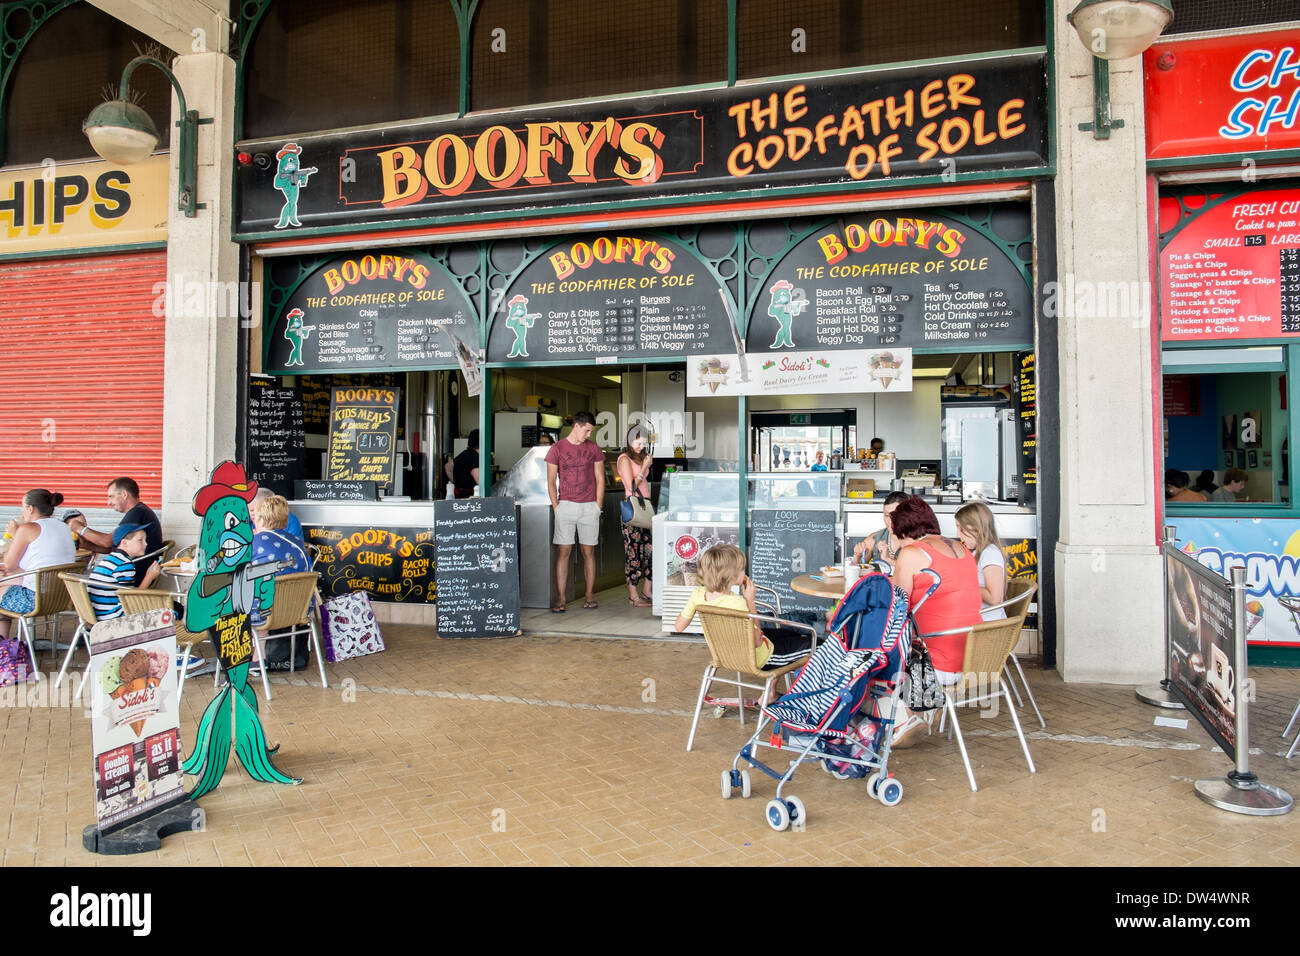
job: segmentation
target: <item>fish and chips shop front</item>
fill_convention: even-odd
[[[432,620],[436,573],[427,546],[435,533],[434,502],[447,496],[453,461],[478,431],[478,495],[512,497],[518,505],[522,604],[542,608],[555,600],[544,455],[581,410],[593,412],[607,465],[597,587],[622,586],[624,565],[615,459],[633,424],[651,432],[655,609],[667,620],[693,582],[697,555],[712,542],[734,540],[777,578],[818,558],[834,561],[852,541],[881,528],[881,503],[892,486],[928,495],[947,533],[961,501],[979,496],[995,510],[1013,574],[1034,575],[1051,533],[1038,527],[1039,486],[1036,435],[1055,412],[1037,397],[1035,357],[1041,323],[1033,290],[1036,247],[1054,242],[1052,216],[1035,216],[1036,182],[1049,174],[1048,58],[1040,23],[1017,49],[903,67],[837,71],[787,79],[463,115],[454,119],[244,138],[237,147],[252,160],[237,172],[236,238],[249,249],[250,277],[261,285],[261,321],[248,338],[248,451],[258,479],[287,494],[321,555],[322,579],[334,593],[365,589],[395,620]],[[818,554],[796,554],[791,535],[817,530]]]

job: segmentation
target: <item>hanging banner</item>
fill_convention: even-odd
[[[988,350],[1033,343],[1033,303],[1029,284],[1019,264],[994,242],[965,223],[921,209],[906,216],[886,215],[843,219],[814,231],[790,250],[764,280],[751,309],[746,346],[752,352],[790,349],[845,350],[888,347]],[[996,227],[1009,237],[1029,235],[1028,207],[1011,206],[996,210]]]
[[[1160,255],[1161,330],[1164,343],[1269,338],[1300,333],[1300,189],[1263,189],[1235,195],[1162,197],[1158,224],[1164,239]]]
[[[1249,646],[1300,647],[1300,618],[1278,602],[1278,597],[1300,595],[1300,533],[1294,520],[1287,519],[1178,516],[1174,521],[1182,550],[1213,572],[1226,577],[1233,566],[1245,567],[1247,591],[1247,640]]]
[[[726,354],[703,357],[693,361],[687,372],[687,395],[692,397],[785,394],[817,394],[854,392],[896,393],[912,391],[912,354],[909,348],[873,351],[819,351],[776,353],[747,353],[743,358]]]
[[[734,350],[735,340],[722,286],[698,256],[685,245],[655,234],[609,234],[563,240],[534,260],[511,282],[490,330],[487,353],[490,362],[624,362],[656,357],[680,357]]]
[[[1150,160],[1244,152],[1256,153],[1300,148],[1300,40],[1294,30],[1267,33],[1154,43],[1144,54],[1147,154]]]
[[[90,692],[97,822],[102,832],[115,827],[184,797],[179,722],[175,627],[173,612],[157,610],[98,622],[91,631]]]
[[[537,107],[452,120],[270,140],[242,141],[238,147],[265,160],[236,168],[235,238],[279,238],[296,229],[373,224],[389,227],[403,220],[493,212],[503,215],[571,204],[626,201],[686,194],[726,196],[735,190],[895,181],[922,176],[961,179],[968,173],[1047,166],[1048,116],[1045,52],[1033,52],[892,70],[864,71],[720,89],[631,97],[595,104]]]
[[[416,251],[342,256],[325,263],[295,289],[264,329],[265,369],[270,374],[300,374],[323,371],[459,367],[466,352],[476,361],[479,341],[474,319],[475,309],[450,272],[430,256]]]

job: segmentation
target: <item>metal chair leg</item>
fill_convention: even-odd
[[[977,791],[977,786],[957,718],[954,703],[950,696],[945,695],[945,710],[949,712],[951,719],[950,727],[955,731],[956,738],[968,778],[973,793]]]
[[[1011,705],[1011,700],[1004,685],[1001,689],[1001,693],[1007,705],[1011,712],[1012,719],[1024,754],[1031,774],[1037,773],[1033,762],[1027,745],[1027,741],[1025,737],[1015,709]]]
[[[255,629],[251,629],[257,653],[257,660],[259,665],[261,678],[264,690],[264,696],[267,701],[270,701],[272,696],[270,691],[268,675],[267,673],[268,669],[265,659],[265,653],[264,642]]]
[[[309,625],[313,646],[313,650],[317,660],[323,688],[328,688],[328,684],[324,667],[324,658],[318,629],[316,628],[315,621],[309,617]]]
[[[182,661],[180,668],[180,677],[178,685],[177,702],[179,703],[183,695],[183,690],[189,669],[190,652],[193,645],[192,643],[186,643],[181,653]]]
[[[78,643],[82,639],[85,629],[84,623],[80,622],[74,635],[54,684],[54,689],[58,688],[67,670]],[[89,650],[89,644],[87,640],[87,646]]]
[[[714,674],[714,667],[710,664],[705,670],[702,682],[686,747],[687,752],[691,751],[705,696]]]
[[[1015,698],[1017,707],[1024,708],[1023,700],[1007,665],[1004,665],[1002,673],[1003,683],[1009,687],[1012,693]]]
[[[1296,721],[1297,717],[1300,716],[1300,701],[1298,701],[1295,709],[1292,714],[1290,719],[1282,735],[1284,739],[1290,734],[1292,727]]]
[[[38,682],[42,679],[42,675],[37,665],[32,636],[30,622],[28,618],[24,617],[19,619],[20,630],[23,635],[28,649],[31,672],[34,681]]]
[[[744,726],[744,708],[745,700],[743,694],[745,688],[741,686],[742,674],[736,671],[736,679],[738,695],[738,704],[739,720],[742,727]]]
[[[1026,678],[1019,662],[1014,655],[1009,655],[1008,659],[1014,666],[1024,686],[1026,693],[1040,723],[1040,727],[1045,729],[1045,723],[1037,704],[1031,688]]]

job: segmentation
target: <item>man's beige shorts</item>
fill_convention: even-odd
[[[578,544],[593,546],[598,543],[600,522],[600,505],[596,502],[579,503],[565,500],[561,500],[555,510],[553,543],[559,545],[572,545],[576,534]]]

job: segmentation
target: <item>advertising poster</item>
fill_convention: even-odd
[[[1236,677],[1238,663],[1235,658],[1232,592],[1227,581],[1174,547],[1165,550],[1167,596],[1166,623],[1169,653],[1169,672],[1172,691],[1226,753],[1235,760],[1235,718],[1238,688]]]
[[[178,707],[175,626],[172,612],[159,610],[97,622],[91,635],[90,679],[96,815],[101,831],[118,826],[184,796]]]
[[[1235,565],[1246,570],[1247,602],[1247,646],[1300,647],[1300,624],[1295,615],[1277,601],[1279,597],[1300,595],[1300,530],[1294,520],[1282,519],[1213,517],[1197,518],[1179,516],[1174,522],[1181,550],[1215,573],[1225,577]]]
[[[364,590],[373,600],[415,604],[433,603],[436,597],[434,531],[411,528],[393,529],[366,527],[305,527],[306,542],[317,546],[320,550],[314,568],[320,575],[320,590],[327,598]]]
[[[908,392],[912,390],[912,353],[908,347],[876,350],[822,351],[775,353],[749,353],[742,357],[732,354],[712,355],[694,360],[687,377],[687,395],[693,397],[775,394],[813,394],[855,392]]]
[[[698,559],[703,552],[718,544],[739,545],[738,526],[734,523],[723,525],[669,522],[665,525],[667,585],[693,588],[698,585]]]

